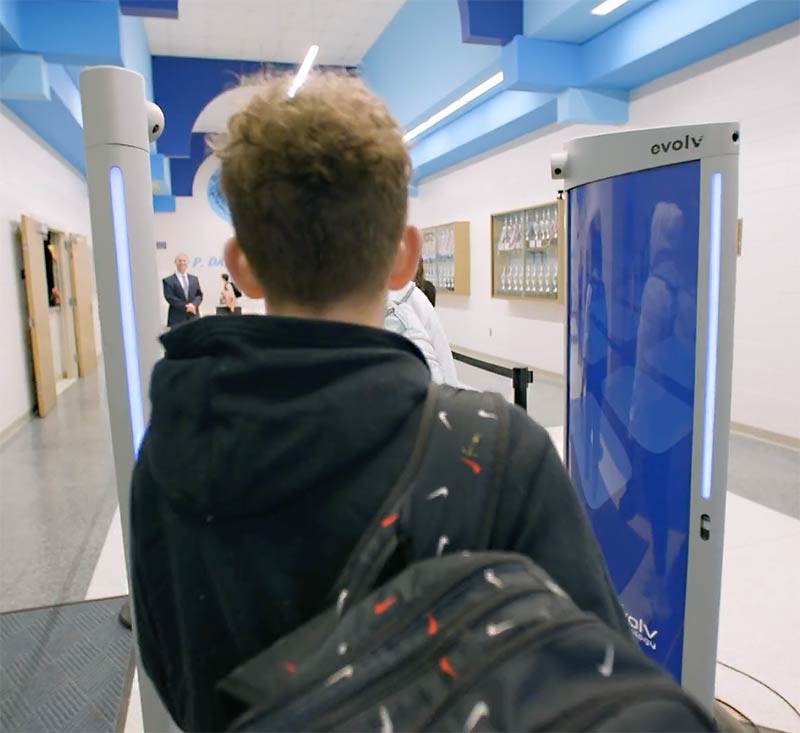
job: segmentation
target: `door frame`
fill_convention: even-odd
[[[63,231],[50,229],[51,242],[55,236],[55,247],[57,251],[58,273],[58,283],[60,295],[60,316],[61,336],[60,340],[63,375],[56,375],[70,380],[79,377],[75,324],[75,300],[73,295],[68,236]]]
[[[38,414],[42,417],[49,413],[56,404],[57,394],[49,320],[49,297],[47,289],[47,278],[44,256],[43,225],[32,216],[22,215],[19,232],[23,263],[23,273],[28,311],[28,321],[37,408]]]
[[[72,292],[76,348],[79,376],[85,377],[97,370],[97,356],[93,299],[95,290],[91,256],[86,237],[78,234],[69,234],[67,248],[69,252],[71,287]]]

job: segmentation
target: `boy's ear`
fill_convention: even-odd
[[[416,273],[421,255],[422,237],[418,228],[413,226],[406,226],[401,240],[398,244],[395,258],[387,283],[390,290],[400,289],[413,279]]]
[[[224,247],[224,261],[232,280],[242,292],[250,298],[255,299],[265,298],[265,294],[263,288],[253,272],[245,254],[240,247],[236,238],[232,237],[226,243]]]

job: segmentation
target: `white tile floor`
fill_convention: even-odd
[[[61,395],[65,391],[77,381],[75,378],[57,380],[56,389],[57,395]]]
[[[796,623],[800,606],[800,521],[729,492],[727,499],[725,544],[719,634],[718,660],[755,678],[760,683],[718,664],[717,681],[717,697],[740,711],[760,725],[788,733],[800,733],[800,717],[768,687],[778,692],[796,708],[800,708],[800,623]],[[112,521],[103,550],[91,581],[87,598],[99,598],[127,593],[122,537],[118,511]],[[143,727],[137,680],[135,680],[124,733],[141,733]],[[550,435],[559,450],[563,440],[563,428],[549,428]]]
[[[718,660],[752,676],[780,693],[796,708],[800,708],[800,616],[800,570],[800,521],[733,494],[727,496],[726,527],[719,634]],[[784,703],[764,687],[741,675],[718,666],[717,695],[764,726],[792,733],[800,733],[800,718]]]
[[[140,693],[138,681],[138,673],[135,673],[131,689],[131,695],[124,729],[124,733],[143,733],[144,727],[140,697]]]

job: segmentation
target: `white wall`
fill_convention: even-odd
[[[156,214],[155,223],[156,240],[167,242],[167,250],[157,250],[157,263],[160,277],[165,277],[175,272],[174,260],[178,253],[186,253],[190,261],[189,272],[198,276],[204,294],[201,315],[214,315],[222,287],[221,274],[226,271],[222,263],[223,249],[225,243],[233,234],[232,226],[217,215],[208,204],[206,193],[209,178],[218,164],[215,158],[209,157],[201,165],[195,177],[193,197],[176,197],[176,212]],[[263,301],[254,301],[242,296],[239,303],[244,313],[264,313]],[[162,299],[163,323],[166,323],[167,305]]]
[[[740,121],[742,133],[740,168],[740,214],[744,219],[743,255],[738,262],[732,416],[733,421],[800,438],[800,172],[800,90],[793,71],[800,56],[800,24],[794,23],[635,90],[631,97],[629,123],[620,129],[722,121]],[[423,183],[411,205],[411,221],[421,227],[463,219],[471,222],[471,296],[461,298],[442,296],[436,304],[452,343],[503,357],[520,360],[549,371],[563,373],[563,306],[511,302],[491,299],[490,214],[555,199],[558,186],[549,177],[549,156],[574,137],[609,131],[610,127],[579,125],[541,134]]]
[[[21,214],[29,214],[48,226],[67,232],[80,233],[90,237],[88,196],[85,181],[77,172],[33,134],[5,108],[0,106],[0,242],[0,332],[2,336],[2,357],[0,361],[0,384],[4,393],[0,403],[0,433],[30,412],[34,404],[34,399],[27,326],[27,308],[24,285],[20,277],[22,267],[20,247],[16,236]]]

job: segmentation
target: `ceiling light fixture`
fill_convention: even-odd
[[[591,13],[595,15],[604,16],[610,14],[630,0],[605,0],[592,9]]]
[[[475,87],[453,102],[434,114],[405,134],[403,138],[407,143],[443,120],[447,117],[501,83],[504,79],[504,72],[499,72]]]
[[[319,51],[319,45],[312,45],[308,50],[304,59],[289,89],[288,94],[290,98],[294,97],[298,90],[305,81],[309,73]]]

